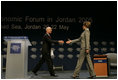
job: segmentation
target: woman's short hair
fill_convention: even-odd
[[[88,28],[91,26],[91,22],[89,21],[84,21],[83,24],[85,26]]]

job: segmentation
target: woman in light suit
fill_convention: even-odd
[[[89,78],[95,78],[95,74],[94,71],[93,66],[90,55],[90,33],[89,28],[91,24],[91,22],[87,21],[86,20],[83,24],[83,27],[82,25],[83,30],[84,30],[79,38],[72,40],[70,40],[66,42],[67,44],[71,43],[75,43],[79,41],[81,42],[81,48],[79,57],[77,63],[75,70],[72,77],[74,78],[79,77],[80,70],[85,59],[86,57],[87,62],[86,60],[87,64],[86,62],[87,66],[88,70],[89,70],[90,76]]]

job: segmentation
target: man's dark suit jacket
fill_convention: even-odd
[[[50,54],[51,50],[51,43],[58,43],[58,41],[54,40],[52,40],[50,35],[49,34],[45,34],[43,37],[43,41],[42,50],[42,54]]]

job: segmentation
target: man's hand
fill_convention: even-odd
[[[90,52],[87,48],[86,51],[86,53],[89,53]]]
[[[65,42],[68,44],[69,44],[73,41],[71,40]]]
[[[57,41],[62,44],[65,42],[62,40]]]

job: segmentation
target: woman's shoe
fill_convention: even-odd
[[[79,78],[79,76],[72,76],[73,79]]]
[[[91,79],[95,79],[97,77],[95,76],[91,76],[87,78]]]

